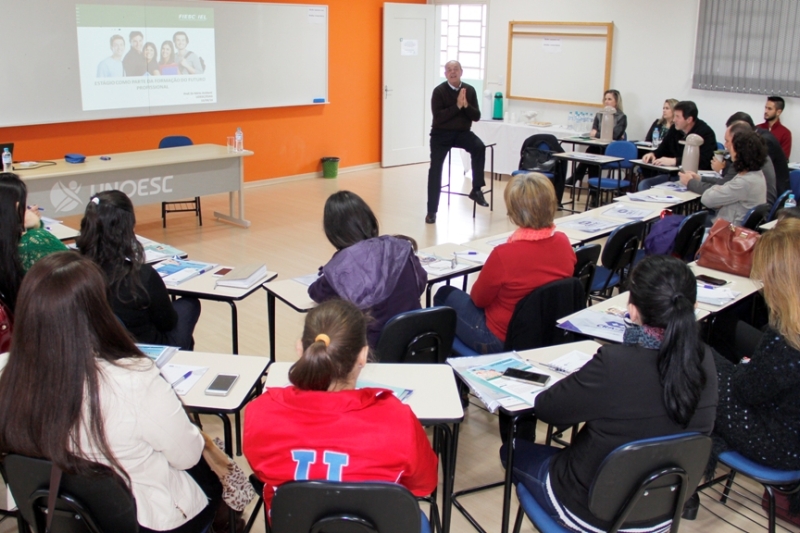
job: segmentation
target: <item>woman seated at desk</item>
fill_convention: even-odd
[[[674,108],[678,101],[677,99],[667,99],[663,105],[661,118],[654,121],[646,134],[645,141],[649,143],[653,143],[653,139],[657,132],[658,143],[662,139],[663,139],[669,129],[672,125]],[[653,148],[657,147],[657,143],[655,143]]]
[[[75,241],[81,253],[94,261],[106,274],[110,302],[115,314],[139,343],[156,344],[175,346],[185,350],[194,350],[193,331],[200,314],[200,303],[198,299],[184,297],[171,302],[163,281],[153,268],[144,262],[144,251],[134,232],[135,216],[133,205],[125,193],[115,190],[98,192],[88,203],[80,227],[80,235]]]
[[[576,262],[576,257],[567,237],[556,229],[553,221],[557,205],[555,190],[547,177],[537,172],[513,176],[503,193],[509,217],[519,228],[503,243],[493,248],[469,295],[453,286],[442,286],[435,295],[434,304],[453,307],[457,314],[456,336],[470,348],[480,353],[497,353],[503,350],[508,325],[517,303],[535,289],[545,284],[572,276]]]
[[[111,470],[120,475],[135,497],[140,532],[167,531],[190,533],[204,531],[220,504],[222,489],[218,478],[201,458],[205,440],[196,426],[190,422],[180,401],[153,362],[138,350],[113,314],[106,297],[104,275],[94,263],[73,252],[61,252],[47,256],[35,264],[25,277],[19,295],[12,348],[0,380],[0,454],[13,453],[50,460],[65,472],[95,475]]]
[[[627,117],[623,112],[621,92],[611,89],[604,93],[603,104],[604,107],[611,107],[615,109],[614,118],[614,125],[612,137],[613,140],[624,140],[627,124]],[[576,183],[582,180],[588,169],[590,177],[597,177],[599,172],[598,168],[594,165],[588,165],[584,163],[579,163],[576,168],[575,173],[570,183]],[[590,134],[590,138],[597,139],[600,137],[603,113],[599,112],[595,115]],[[594,154],[605,154],[605,147],[599,146],[587,146],[586,153]]]
[[[604,345],[583,368],[557,383],[536,398],[535,408],[538,419],[555,425],[570,425],[585,422],[569,447],[561,450],[516,438],[513,470],[514,475],[553,519],[575,531],[606,531],[610,524],[600,521],[589,511],[588,498],[592,481],[605,458],[618,447],[636,440],[693,431],[710,434],[714,424],[717,395],[717,377],[712,354],[701,342],[699,329],[694,314],[697,287],[694,274],[684,262],[670,256],[655,255],[647,257],[637,265],[630,277],[630,298],[628,306],[632,324],[625,332],[623,345]],[[658,524],[627,524],[625,530],[636,527],[639,533],[663,530],[672,513]]]
[[[426,496],[436,488],[438,479],[437,460],[423,428],[410,408],[399,401],[390,390],[370,388],[356,389],[356,382],[367,361],[366,319],[361,311],[350,302],[334,298],[308,312],[302,336],[296,345],[299,359],[289,370],[290,387],[270,388],[246,406],[243,445],[243,451],[256,476],[264,483],[264,500],[268,509],[275,491],[281,484],[294,480],[318,479],[336,481],[387,481],[401,484],[417,496]]]
[[[319,278],[309,286],[308,293],[312,300],[319,303],[332,298],[343,298],[353,303],[370,316],[367,335],[370,347],[375,347],[386,322],[397,314],[421,308],[420,297],[427,283],[427,275],[414,251],[415,244],[408,239],[385,235],[379,236],[378,221],[369,206],[357,195],[349,191],[340,191],[330,196],[325,204],[323,221],[324,231],[329,241],[337,250],[329,262],[321,268]]]
[[[44,227],[39,215],[38,206],[27,206],[27,186],[15,173],[0,173],[0,259],[0,299],[13,311],[18,291],[24,274],[39,259],[54,252],[67,250],[66,246]]]

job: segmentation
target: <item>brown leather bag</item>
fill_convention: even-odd
[[[758,232],[744,228],[736,226],[722,219],[717,219],[711,229],[707,238],[698,251],[699,257],[696,263],[700,266],[749,278],[751,272],[754,247],[760,236]]]

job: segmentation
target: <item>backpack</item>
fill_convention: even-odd
[[[540,172],[553,173],[556,162],[554,158],[551,157],[551,152],[548,150],[540,150],[538,147],[530,146],[522,153],[519,169]]]
[[[652,227],[644,242],[645,255],[668,255],[672,253],[681,222],[686,218],[682,215],[670,215],[658,220]]]

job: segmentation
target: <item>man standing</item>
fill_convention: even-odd
[[[123,65],[126,76],[143,76],[147,69],[147,62],[142,53],[144,40],[143,35],[140,31],[132,31],[129,35],[129,40],[131,48],[125,56],[123,60]]]
[[[785,102],[783,98],[778,96],[769,96],[765,105],[764,118],[765,122],[758,125],[758,128],[768,130],[773,136],[777,138],[788,161],[791,156],[792,134],[781,122],[779,118],[785,107]]]
[[[683,149],[681,142],[690,134],[697,134],[703,138],[703,143],[700,147],[699,164],[699,170],[711,170],[711,161],[717,148],[715,135],[712,129],[703,121],[698,118],[698,110],[696,104],[691,101],[681,101],[675,105],[673,115],[673,124],[657,149],[653,152],[646,154],[643,158],[643,162],[663,166],[680,166],[682,161]]]
[[[177,31],[173,37],[173,41],[177,50],[176,55],[176,60],[180,66],[180,74],[203,74],[204,70],[201,59],[196,53],[186,50],[189,40],[187,34],[182,31]]]
[[[121,35],[115,34],[110,39],[110,47],[113,55],[103,60],[98,64],[97,73],[97,77],[121,77],[125,75],[122,59],[125,48],[125,43],[124,39]]]
[[[462,69],[459,61],[449,61],[445,66],[446,81],[436,87],[433,92],[431,103],[433,118],[430,136],[431,162],[428,178],[428,195],[426,223],[435,224],[441,190],[441,177],[443,164],[448,151],[454,147],[465,149],[471,155],[472,171],[472,189],[468,197],[483,207],[488,206],[481,189],[485,184],[484,178],[485,144],[470,130],[471,123],[480,119],[480,113],[476,92],[473,87],[461,81]]]

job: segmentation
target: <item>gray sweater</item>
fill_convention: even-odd
[[[767,189],[765,177],[761,170],[739,174],[730,181],[721,185],[715,185],[703,192],[701,202],[707,207],[718,210],[715,218],[721,218],[736,225],[741,225],[748,210],[758,205],[766,203]]]

